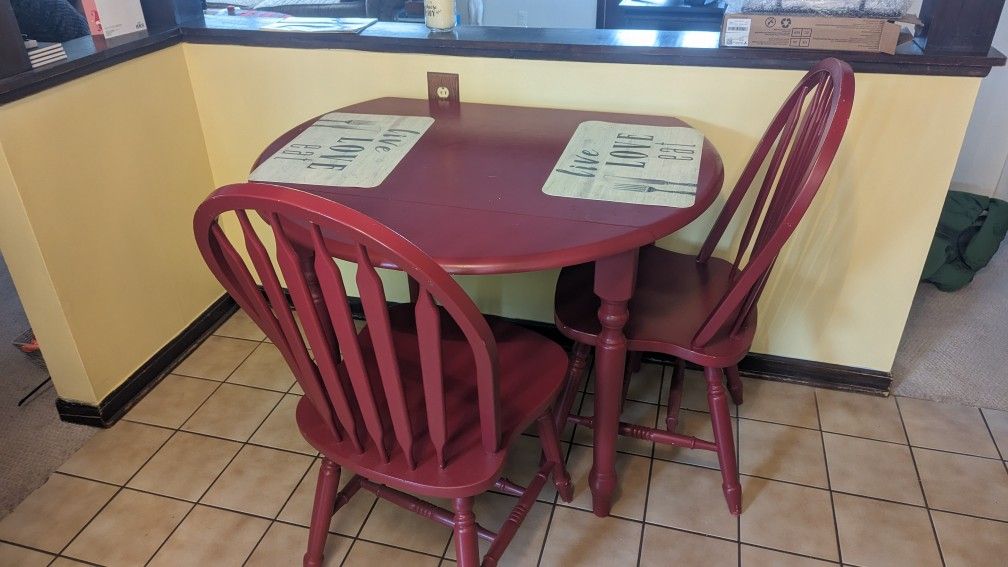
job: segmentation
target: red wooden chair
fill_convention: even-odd
[[[479,564],[478,537],[492,542],[482,564],[495,565],[551,474],[563,499],[571,500],[570,478],[563,465],[551,409],[562,387],[568,358],[563,349],[549,339],[496,318],[484,318],[459,285],[427,255],[397,233],[363,214],[320,197],[288,188],[250,183],[221,187],[199,206],[193,223],[198,247],[214,275],[279,349],[305,392],[297,408],[296,419],[303,436],[323,455],[304,565],[320,565],[331,516],[362,488],[420,515],[453,528],[459,564],[471,567]],[[500,476],[510,445],[535,421],[545,457],[542,466],[526,489]],[[518,503],[497,534],[475,523],[473,497],[491,488],[518,497]],[[375,267],[398,268],[407,274],[417,294],[413,303],[390,307]],[[357,333],[342,276],[334,255],[357,263],[356,281],[367,325]],[[234,215],[253,270],[249,268],[218,222],[218,218]],[[256,233],[247,213],[257,214],[268,222],[276,243],[272,253]],[[405,493],[454,499],[453,513]],[[341,468],[348,468],[356,475],[337,493]],[[293,307],[292,312],[278,276],[284,277]],[[303,325],[303,336],[296,323],[295,312]]]
[[[636,289],[630,305],[631,318],[625,329],[631,361],[639,361],[640,352],[659,352],[678,358],[668,401],[669,409],[665,430],[620,423],[619,434],[677,446],[717,451],[723,478],[723,490],[731,514],[741,513],[741,496],[730,417],[723,380],[727,374],[728,389],[735,403],[742,403],[742,386],[736,364],[748,353],[756,327],[756,304],[781,249],[810,205],[828,170],[840,144],[850,114],[854,91],[854,77],[849,65],[836,59],[826,59],[815,65],[794,90],[774,118],[752,156],[697,256],[679,254],[650,245],[640,251]],[[593,264],[585,264],[562,270],[556,289],[555,319],[560,331],[577,342],[557,418],[558,425],[566,418],[592,428],[592,417],[568,416],[572,400],[583,377],[587,358],[601,330],[597,314],[600,302],[592,292]],[[675,433],[682,392],[684,360],[704,367],[714,442]],[[733,263],[711,256],[762,168],[766,167]]]

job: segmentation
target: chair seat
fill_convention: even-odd
[[[695,256],[677,253],[652,246],[641,248],[635,292],[629,306],[630,318],[624,330],[630,351],[658,352],[682,358],[699,365],[718,367],[733,366],[747,354],[756,328],[755,310],[741,330],[733,335],[725,333],[701,348],[692,345],[693,338],[728,289],[734,269],[729,262],[712,257],[706,264],[697,263]],[[555,321],[560,331],[568,337],[582,343],[595,346],[601,329],[597,313],[601,302],[593,292],[594,264],[589,263],[563,269],[556,288],[555,305]]]
[[[349,440],[338,441],[331,434],[312,404],[304,397],[297,407],[297,421],[304,438],[325,456],[370,480],[396,489],[433,497],[457,497],[463,494],[476,495],[493,486],[500,475],[510,443],[546,412],[562,387],[568,361],[567,353],[554,342],[538,334],[495,317],[486,317],[497,343],[500,413],[503,449],[495,454],[487,454],[482,447],[471,347],[449,316],[442,311],[442,354],[448,431],[457,431],[456,436],[448,439],[445,450],[446,468],[439,467],[427,435],[426,409],[423,400],[420,355],[411,305],[400,305],[390,309],[394,348],[397,355],[414,436],[414,453],[418,466],[411,471],[402,452],[396,445],[385,464],[373,442],[365,441],[363,453],[358,453]],[[366,325],[360,332],[360,344],[376,401],[384,396],[369,329]],[[386,446],[394,445],[395,434],[388,416],[383,416]],[[367,437],[360,413],[355,416],[362,439]]]

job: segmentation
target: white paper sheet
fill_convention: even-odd
[[[598,121],[589,121],[580,124],[543,187],[543,193],[554,196],[683,208],[692,206],[695,201],[704,136],[693,128],[621,124]]]
[[[359,114],[335,112],[323,116],[257,167],[250,176],[250,180],[280,184],[284,183],[364,188],[374,188],[381,184],[434,122],[432,117]]]

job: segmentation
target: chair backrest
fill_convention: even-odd
[[[703,346],[718,336],[740,330],[750,317],[782,247],[794,231],[819,189],[840,145],[850,114],[854,96],[854,74],[847,63],[830,57],[819,62],[807,73],[777,113],[746,166],[700,251],[697,261],[707,262],[746,195],[756,184],[757,175],[765,169],[752,210],[743,230],[740,245],[733,264],[736,271],[731,285],[693,339],[694,346]]]
[[[359,452],[375,448],[386,463],[398,446],[411,469],[417,467],[416,443],[430,441],[441,467],[446,465],[445,444],[454,436],[446,411],[442,369],[441,308],[451,317],[471,348],[483,450],[492,454],[500,449],[496,343],[485,319],[459,285],[425,253],[396,232],[364,214],[315,195],[285,187],[248,183],[219,188],[198,207],[194,220],[195,237],[203,257],[218,280],[280,350],[316,411],[337,440],[349,441]],[[417,294],[414,306],[427,428],[416,431],[408,411],[408,402],[394,345],[384,286],[374,266],[394,266],[407,274]],[[357,263],[356,282],[367,323],[382,388],[376,393],[370,386],[364,357],[341,272],[335,261],[331,242],[339,242],[340,255]],[[263,288],[257,284],[250,269],[218,221],[226,215],[235,215],[241,230],[244,247]],[[268,250],[251,224],[250,211],[268,222],[275,240],[275,250]],[[278,264],[305,335],[298,328],[272,260]],[[394,438],[386,439],[383,420],[390,420]],[[354,417],[360,414],[363,428]],[[312,348],[313,360],[305,346]]]

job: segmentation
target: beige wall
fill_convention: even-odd
[[[761,327],[753,350],[759,352],[886,371],[890,369],[979,84],[979,79],[859,74],[852,122],[832,173],[813,208],[780,261],[761,304]],[[734,179],[769,119],[802,73],[789,71],[551,62],[325,50],[304,50],[187,44],[185,48],[215,182],[219,185],[243,180],[253,159],[267,143],[290,126],[325,111],[380,96],[426,97],[426,71],[459,72],[463,101],[677,115],[704,131],[723,154],[728,180]],[[467,278],[465,283],[484,309],[517,317],[551,321],[552,272],[492,278]],[[662,242],[665,246],[690,250],[709,227],[714,209],[691,228]]]
[[[297,122],[341,106],[381,96],[425,96],[426,71],[460,72],[462,100],[471,101],[678,115],[704,131],[724,155],[728,179],[734,178],[769,118],[801,73],[782,71],[548,62],[325,50],[299,50],[185,44],[144,56],[0,107],[0,244],[63,398],[91,403],[100,401],[204,310],[221,293],[196,252],[190,228],[192,210],[213,187],[244,179],[250,163],[267,142]],[[762,303],[757,352],[889,371],[978,86],[979,79],[861,74],[851,127],[835,168],[820,197],[782,259]],[[550,321],[553,272],[464,279],[465,285],[486,311]],[[692,227],[662,243],[676,249],[692,249],[710,224],[714,209]]]
[[[5,159],[0,160],[0,198],[2,202],[0,245],[52,372],[57,391],[62,398],[96,404],[182,330],[222,293],[196,251],[191,232],[191,212],[214,187],[181,45],[135,59],[0,107],[0,141]]]

